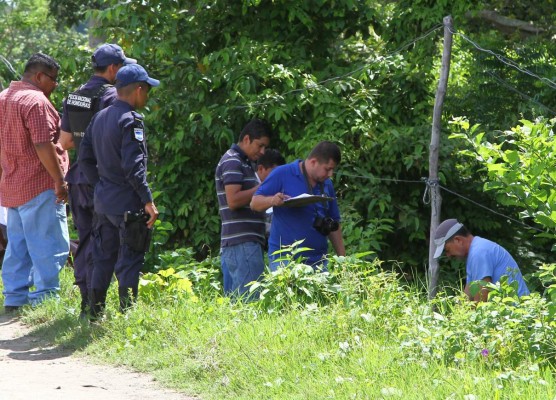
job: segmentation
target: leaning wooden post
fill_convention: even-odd
[[[438,169],[439,149],[442,120],[442,115],[444,99],[446,93],[450,67],[451,52],[452,44],[452,31],[453,21],[451,16],[447,16],[443,18],[444,32],[444,43],[439,83],[436,94],[433,115],[432,133],[431,137],[429,159],[429,177],[428,182],[431,198],[431,216],[429,250],[429,299],[436,297],[439,272],[437,260],[433,258],[436,247],[434,243],[434,233],[439,224],[441,207],[442,200],[438,183]]]

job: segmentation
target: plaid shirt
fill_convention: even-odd
[[[57,111],[40,89],[29,83],[20,81],[11,83],[9,88],[0,93],[0,163],[2,170],[0,182],[1,205],[5,207],[19,207],[46,190],[54,189],[55,182],[41,162],[36,152],[35,145],[41,143],[52,142],[56,143],[56,151],[63,173],[67,173],[68,165],[68,155],[57,142],[59,137],[59,117]]]

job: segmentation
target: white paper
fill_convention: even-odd
[[[302,206],[319,202],[324,202],[333,200],[333,198],[331,197],[319,195],[313,195],[304,193],[297,196],[288,198],[284,202],[283,206],[288,207],[293,207]]]

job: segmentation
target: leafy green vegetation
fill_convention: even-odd
[[[442,17],[450,13],[454,18],[456,31],[467,36],[456,35],[445,116],[464,116],[491,131],[508,129],[521,115],[533,117],[554,107],[551,89],[532,77],[520,73],[491,54],[477,50],[465,37],[545,76],[554,76],[554,48],[544,15],[541,26],[548,31],[534,36],[505,35],[472,16],[482,9],[473,1],[401,1],[384,3],[344,0],[325,5],[320,1],[246,1],[232,2],[222,1],[189,3],[154,1],[147,3],[108,1],[104,9],[93,13],[105,38],[119,42],[164,82],[155,95],[146,114],[152,163],[152,182],[160,193],[157,201],[167,207],[165,216],[175,227],[168,245],[192,246],[200,259],[218,249],[219,221],[214,193],[213,172],[218,159],[228,146],[235,141],[242,126],[252,117],[268,118],[278,133],[271,143],[290,159],[304,156],[317,140],[328,139],[341,143],[344,159],[335,181],[344,223],[346,244],[352,254],[373,250],[383,259],[401,260],[406,273],[421,276],[426,262],[429,210],[422,200],[425,187],[421,180],[427,173],[427,155],[434,93],[438,76]],[[514,241],[531,244],[542,261],[550,261],[545,244],[533,241],[531,232],[519,228],[509,229],[500,218],[448,194],[443,203],[450,216],[462,217],[474,233],[495,238],[523,263],[526,259]],[[488,178],[481,165],[459,154],[467,145],[447,141],[441,148],[441,184],[493,209],[498,207],[496,197],[482,189]],[[499,210],[516,217],[521,210],[513,204]],[[504,6],[513,17],[523,6]],[[490,2],[484,9],[501,7],[497,2]],[[457,279],[456,273],[450,273],[450,280]]]
[[[371,398],[438,399],[454,398],[547,399],[556,396],[552,367],[556,353],[556,340],[553,303],[537,294],[519,300],[512,286],[505,283],[493,286],[489,302],[474,306],[461,295],[449,296],[442,292],[431,305],[417,287],[404,284],[397,273],[388,271],[378,260],[370,262],[355,258],[335,257],[328,274],[317,274],[294,261],[290,270],[267,274],[261,284],[265,291],[263,300],[245,303],[223,298],[213,280],[217,260],[206,260],[199,266],[193,260],[191,252],[174,253],[176,269],[163,268],[143,276],[138,304],[125,314],[117,313],[117,288],[110,288],[106,317],[91,326],[79,321],[78,293],[72,286],[71,270],[63,269],[61,301],[50,300],[35,309],[25,309],[23,318],[56,344],[85,353],[100,362],[108,362],[152,373],[162,384],[208,399],[237,399],[260,398],[274,399]],[[541,278],[549,298],[556,293],[556,265],[544,266]],[[187,277],[203,276],[194,283]]]
[[[31,55],[37,52],[42,52],[53,56],[61,64],[61,70],[59,76],[60,86],[53,94],[51,98],[55,106],[61,109],[61,103],[64,96],[80,84],[88,77],[90,65],[90,51],[87,47],[87,35],[68,28],[56,29],[56,21],[48,15],[49,0],[43,0],[15,1],[0,1],[0,13],[2,17],[0,21],[0,55],[12,65],[17,74],[12,73],[0,60],[0,87],[6,88],[11,80],[17,80],[22,73],[25,63]]]
[[[0,29],[6,39],[0,43],[0,51],[20,73],[26,58],[35,51],[49,52],[62,63],[61,83],[53,98],[55,105],[90,74],[87,34],[91,43],[102,40],[118,42],[162,81],[145,112],[149,134],[150,177],[165,223],[162,244],[165,248],[192,247],[199,260],[217,252],[219,223],[213,179],[215,164],[227,147],[236,140],[240,128],[252,117],[268,118],[278,132],[272,144],[290,160],[304,156],[317,140],[328,139],[341,143],[344,159],[335,180],[342,215],[345,240],[351,254],[374,250],[382,260],[398,259],[405,272],[420,280],[427,260],[429,209],[423,202],[433,100],[440,63],[442,17],[453,15],[455,33],[450,78],[444,116],[467,119],[472,126],[479,123],[489,139],[517,124],[520,119],[554,114],[555,104],[551,82],[534,77],[554,77],[554,47],[551,2],[527,7],[527,1],[510,3],[493,0],[479,4],[467,0],[382,2],[343,0],[328,4],[321,1],[194,1],[106,2],[63,0],[0,1],[3,18]],[[459,216],[474,233],[495,238],[531,270],[541,263],[553,261],[548,242],[538,240],[533,232],[515,225],[510,230],[504,220],[450,193],[443,193],[444,217]],[[441,184],[463,196],[517,219],[524,210],[519,203],[502,202],[493,192],[482,190],[490,178],[480,161],[464,156],[468,143],[443,140],[441,151]],[[540,29],[535,35],[495,28],[481,17],[481,11],[497,10]],[[442,269],[448,281],[459,279],[454,266]],[[64,26],[76,24],[85,14],[87,21],[72,30]],[[12,78],[2,69],[0,75],[4,86]],[[532,74],[523,74],[511,65],[526,67]],[[497,54],[479,50],[473,43]],[[148,265],[155,265],[155,254]]]
[[[516,126],[501,132],[486,133],[479,124],[471,125],[467,119],[457,118],[452,121],[452,141],[465,143],[465,150],[460,153],[476,163],[486,176],[483,186],[486,193],[493,193],[501,207],[508,206],[521,210],[516,218],[520,224],[516,236],[520,236],[519,231],[528,231],[529,233],[520,244],[518,252],[526,253],[528,261],[521,264],[525,271],[530,272],[536,271],[543,257],[535,253],[534,249],[544,248],[547,253],[554,251],[553,240],[556,236],[556,215],[553,204],[556,197],[554,167],[555,158],[554,119],[539,118],[533,121],[523,120]]]
[[[48,52],[62,63],[61,84],[52,99],[55,104],[90,75],[87,35],[62,26],[77,23],[85,14],[97,28],[86,33],[119,43],[162,81],[145,112],[149,135],[150,177],[161,214],[136,307],[124,316],[117,312],[115,287],[110,292],[106,318],[94,327],[78,323],[78,302],[69,271],[64,269],[61,299],[24,312],[24,319],[51,340],[106,361],[150,372],[167,385],[215,399],[431,398],[446,399],[544,399],[556,397],[554,377],[556,286],[553,245],[556,216],[554,209],[554,83],[548,79],[555,76],[554,1],[454,1],[402,0],[390,2],[343,0],[332,2],[287,0],[102,2],[102,10],[95,1],[0,0],[0,52],[20,74],[25,60],[34,51]],[[213,179],[214,168],[221,154],[234,142],[241,127],[252,117],[268,118],[278,134],[271,144],[291,160],[304,156],[318,140],[329,139],[342,144],[343,162],[334,180],[341,207],[348,258],[332,258],[330,272],[318,274],[300,264],[270,274],[251,287],[261,300],[236,303],[222,297],[218,254],[219,222]],[[421,277],[427,258],[429,208],[423,201],[432,110],[440,60],[442,16],[452,14],[456,29],[444,118],[452,123],[443,130],[452,140],[441,142],[441,185],[476,202],[443,191],[443,217],[459,217],[475,233],[498,241],[515,256],[536,292],[520,300],[505,282],[492,287],[491,301],[474,307],[461,296],[462,269],[457,263],[441,266],[442,291],[433,303],[427,302]],[[535,34],[498,25],[481,17],[489,9],[541,29]],[[5,86],[14,75],[0,63],[0,83]],[[488,212],[477,203],[533,227],[529,228]]]

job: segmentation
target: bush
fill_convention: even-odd
[[[194,251],[190,248],[180,248],[180,249],[164,251],[158,254],[151,268],[153,272],[148,273],[143,275],[141,282],[143,292],[149,291],[150,293],[153,286],[167,293],[173,293],[176,295],[181,290],[189,290],[196,295],[212,297],[217,296],[222,294],[222,286],[220,266],[220,257],[208,257],[201,261],[197,261],[194,256]]]
[[[408,361],[424,358],[433,358],[450,364],[475,363],[480,360],[487,366],[498,368],[509,366],[513,368],[526,361],[530,361],[541,364],[551,364],[555,353],[556,333],[555,329],[556,325],[550,314],[551,304],[537,294],[529,296],[518,297],[514,286],[508,283],[506,278],[494,285],[490,285],[489,301],[477,304],[469,302],[464,295],[435,300],[436,310],[425,309],[422,315],[415,316],[415,323],[400,328],[399,336],[401,341],[400,346],[409,353]]]

